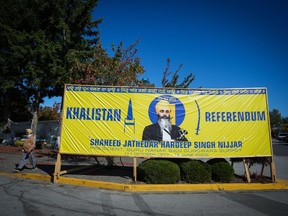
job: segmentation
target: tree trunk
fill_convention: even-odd
[[[31,124],[31,128],[35,136],[35,141],[34,145],[36,146],[37,134],[38,117],[37,111],[36,110],[33,114],[32,122]]]

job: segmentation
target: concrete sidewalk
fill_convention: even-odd
[[[83,168],[81,172],[79,171],[65,174],[60,176],[57,183],[69,184],[92,187],[124,191],[137,192],[167,191],[171,192],[182,191],[208,191],[231,190],[279,190],[288,189],[288,179],[279,179],[274,183],[228,183],[224,184],[219,183],[203,184],[182,184],[156,185],[146,184],[142,182],[133,182],[133,158],[122,157],[124,158],[115,157],[114,161],[116,166],[110,167],[106,166],[107,162],[104,157],[96,157],[100,165],[96,165],[96,160],[92,157],[75,156],[65,157],[65,154],[62,158],[62,163],[61,170],[71,170],[74,168]],[[0,159],[1,163],[0,170],[0,175],[4,175],[35,180],[52,182],[57,152],[49,149],[35,150],[34,154],[36,157],[38,169],[31,171],[28,166],[20,173],[14,173],[13,170],[20,160],[21,149],[9,146],[0,145]],[[239,170],[242,175],[243,173],[239,166],[235,168],[235,172]],[[137,159],[138,164],[144,159]],[[28,161],[26,166],[30,165]]]

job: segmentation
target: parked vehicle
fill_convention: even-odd
[[[288,132],[279,132],[277,139],[280,141],[284,141],[288,139],[286,139],[288,136]]]

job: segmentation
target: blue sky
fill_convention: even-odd
[[[137,56],[141,58],[141,63],[145,69],[144,78],[148,78],[157,87],[161,87],[162,74],[165,69],[167,57],[171,59],[170,71],[175,71],[179,65],[184,64],[179,74],[181,78],[192,72],[196,77],[190,87],[195,88],[201,87],[206,88],[231,88],[264,87],[268,88],[268,97],[269,109],[279,109],[283,117],[288,117],[288,26],[288,1],[284,0],[180,0],[157,0],[138,1],[134,0],[100,0],[93,14],[93,19],[103,18],[100,28],[100,35],[103,46],[109,51],[112,43],[118,45],[121,40],[126,48],[140,38]]]

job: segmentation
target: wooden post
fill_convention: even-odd
[[[61,155],[58,151],[56,163],[55,166],[55,168],[53,176],[53,183],[57,183],[58,180],[60,176],[61,166]]]
[[[133,167],[133,174],[134,180],[136,183],[137,179],[137,158],[133,157],[135,158],[132,160],[134,160]]]
[[[272,182],[276,182],[276,178],[275,165],[273,157],[273,154],[270,159],[270,170],[271,178]]]
[[[249,184],[251,181],[249,170],[246,162],[245,158],[243,158],[243,163],[246,175],[246,177]]]

